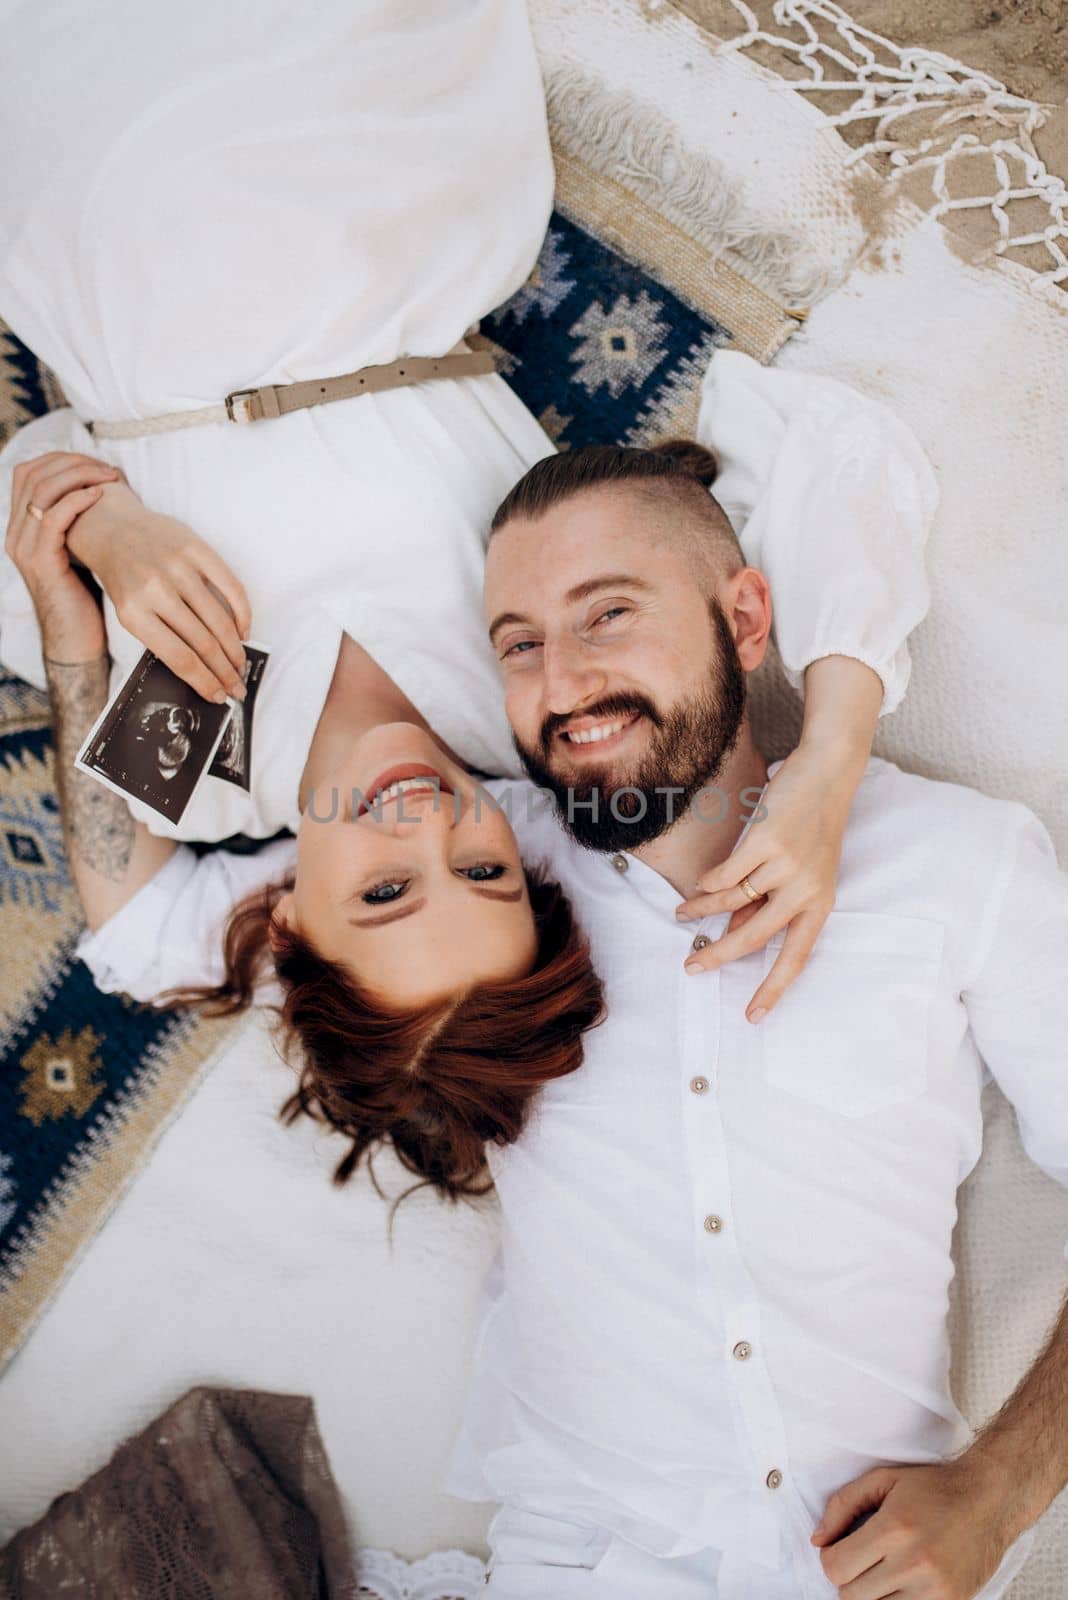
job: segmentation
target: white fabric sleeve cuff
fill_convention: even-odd
[[[97,988],[106,993],[122,993],[140,1001],[152,1000],[161,991],[157,982],[159,941],[169,911],[190,884],[198,863],[196,852],[181,845],[154,877],[122,908],[96,930],[86,930],[79,939],[75,953],[89,968]]]
[[[897,708],[909,679],[908,635],[926,613],[930,601],[923,556],[938,498],[934,472],[909,429],[890,410],[832,379],[763,368],[740,352],[716,351],[704,382],[697,437],[717,454],[720,470],[712,491],[732,522],[748,563],[763,570],[771,583],[777,644],[788,680],[801,690],[804,670],[813,661],[836,653],[862,661],[878,674],[885,688],[881,715]]]
[[[200,857],[187,846],[179,847],[162,869],[118,912],[94,932],[84,933],[75,951],[87,965],[101,991],[123,993],[138,1001],[152,1001],[172,989],[211,987],[224,978],[223,939],[227,919],[234,905],[268,884],[281,882],[293,868],[297,846],[292,838],[284,838],[248,856],[221,850]]]
[[[888,658],[864,652],[861,647],[849,648],[838,645],[830,645],[825,648],[814,647],[811,657],[800,666],[790,667],[782,657],[783,674],[792,688],[800,695],[804,696],[804,673],[812,662],[831,656],[838,655],[859,661],[870,668],[881,680],[883,687],[883,698],[879,712],[880,718],[894,711],[903,700],[911,674],[911,658],[907,647],[903,645]]]

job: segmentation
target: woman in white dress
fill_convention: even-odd
[[[471,773],[518,772],[480,609],[484,541],[495,505],[551,443],[498,376],[459,377],[363,393],[240,426],[199,415],[253,389],[272,393],[457,350],[467,329],[513,291],[532,268],[550,210],[552,174],[540,80],[524,10],[517,0],[330,1],[307,11],[272,0],[193,0],[172,34],[156,10],[121,0],[97,8],[17,6],[4,35],[19,60],[48,62],[48,115],[34,74],[20,75],[0,111],[0,125],[22,154],[0,176],[0,313],[57,374],[71,405],[23,428],[0,458],[13,488],[0,618],[3,663],[41,682],[44,631],[74,874],[92,932],[81,948],[101,985],[150,999],[176,987],[222,987],[230,1004],[248,1004],[272,955],[289,1023],[314,1071],[306,1104],[350,1135],[342,1178],[378,1139],[390,1136],[408,1165],[452,1195],[481,1184],[483,1142],[515,1139],[537,1084],[579,1064],[582,1032],[599,1016],[600,992],[563,896],[525,870],[506,819],[475,803]],[[775,907],[796,934],[752,1003],[767,1010],[802,964],[831,903],[842,828],[880,710],[892,709],[908,677],[904,638],[923,612],[922,542],[931,505],[925,465],[900,429],[855,473],[848,502],[821,480],[864,404],[822,394],[821,448],[799,450],[813,419],[793,390],[777,411],[773,393],[745,399],[767,455],[744,494],[746,558],[777,576],[780,648],[799,681],[813,661],[802,744],[769,788],[760,860],[776,869]],[[248,628],[273,651],[257,703],[252,790],[205,780],[176,830],[133,803],[128,823],[103,810],[115,797],[74,795],[70,758],[112,686],[147,645],[209,696],[234,688]],[[309,792],[384,789],[406,778],[411,809],[437,825],[314,826]],[[176,840],[270,835],[287,826],[299,835],[249,858],[194,855]],[[67,545],[103,584],[107,642],[74,590]],[[427,889],[425,915],[402,924],[380,909],[418,871]],[[48,595],[69,597],[76,654],[49,652]],[[411,787],[423,768],[460,799],[454,814]],[[726,362],[718,409],[736,413],[749,380]],[[723,869],[724,891],[754,866],[752,846]]]

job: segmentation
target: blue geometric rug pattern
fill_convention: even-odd
[[[513,297],[482,325],[501,352],[500,370],[560,449],[592,443],[643,443],[657,431],[664,402],[676,396],[679,371],[702,373],[715,345],[729,343],[730,333],[558,213],[554,215],[534,273]]]
[[[0,948],[5,974],[0,1006],[0,1364],[11,1355],[45,1301],[36,1287],[58,1283],[78,1236],[102,1216],[99,1194],[89,1204],[84,1179],[125,1123],[135,1102],[171,1065],[181,1075],[208,1057],[219,1028],[181,1010],[153,1013],[95,989],[87,968],[73,955],[82,922],[67,871],[51,767],[51,737],[46,696],[16,679],[2,674],[0,690]]]
[[[66,870],[52,774],[47,698],[13,678],[0,676],[0,952],[6,976],[0,1008],[0,1365],[14,1352],[78,1254],[145,1159],[164,1122],[176,1112],[225,1034],[226,1025],[205,1022],[184,1011],[152,1012],[96,991],[86,968],[73,956],[81,921]],[[563,214],[556,212],[532,277],[505,306],[483,322],[481,341],[497,350],[505,377],[561,448],[608,441],[639,443],[693,427],[699,381],[714,346],[731,342],[730,330]],[[0,441],[27,419],[63,402],[52,378],[0,324]]]

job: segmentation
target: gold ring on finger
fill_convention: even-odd
[[[39,522],[43,521],[44,513],[38,506],[31,501],[28,501],[26,507],[27,513]]]
[[[740,885],[751,903],[759,900],[764,897],[754,888],[747,874],[740,879]]]

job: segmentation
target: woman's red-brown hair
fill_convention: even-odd
[[[585,941],[560,886],[529,868],[525,873],[537,932],[537,954],[532,972],[520,979],[478,984],[458,997],[400,1013],[386,1009],[342,966],[321,956],[307,939],[272,920],[275,905],[289,884],[274,884],[243,902],[232,911],[224,937],[225,978],[218,987],[167,998],[203,1003],[215,1015],[233,1014],[249,1007],[272,962],[283,992],[280,1016],[285,1050],[299,1072],[298,1086],[281,1113],[290,1122],[304,1112],[346,1135],[350,1147],[336,1168],[334,1181],[342,1185],[377,1147],[389,1141],[406,1169],[453,1200],[483,1194],[491,1188],[484,1153],[487,1144],[508,1145],[519,1137],[535,1094],[545,1083],[574,1071],[581,1064],[583,1034],[603,1018],[603,993]]]

